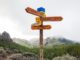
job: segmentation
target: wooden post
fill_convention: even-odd
[[[43,29],[40,29],[40,60],[44,60],[44,56],[43,49]],[[41,21],[41,25],[39,26],[43,26],[43,21]]]

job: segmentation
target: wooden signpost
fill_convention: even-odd
[[[61,16],[47,17],[46,18],[45,12],[45,8],[41,7],[37,9],[37,11],[29,7],[28,7],[25,9],[26,11],[27,12],[34,15],[39,16],[37,17],[36,18],[36,23],[34,24],[32,24],[31,29],[34,30],[40,30],[40,44],[39,42],[40,46],[40,56],[39,60],[44,60],[43,47],[43,30],[44,30],[48,29],[46,30],[51,29],[51,26],[49,25],[43,25],[43,22],[50,21],[61,21],[63,18]]]

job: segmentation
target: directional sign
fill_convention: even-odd
[[[55,16],[53,17],[48,17],[40,18],[44,21],[61,21],[63,18],[59,16]]]
[[[34,15],[42,17],[43,13],[37,11],[29,7],[28,7],[25,9],[26,11],[27,12]]]
[[[51,26],[50,25],[46,25],[40,26],[32,25],[31,28],[32,30],[36,30],[45,29],[51,29]]]

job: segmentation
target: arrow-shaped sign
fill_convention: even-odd
[[[44,26],[36,25],[32,25],[31,28],[32,30],[36,30],[45,29],[43,30],[47,29],[51,29],[51,26],[49,25],[42,25]]]
[[[38,16],[43,17],[43,13],[37,11],[29,7],[28,7],[25,9],[26,11],[27,12],[34,15]],[[61,21],[63,18],[60,16],[56,16],[52,17],[45,17],[40,20],[47,21]]]
[[[63,18],[60,16],[56,16],[52,17],[47,17],[41,18],[41,20],[46,21],[61,21]]]
[[[42,17],[43,15],[43,13],[37,11],[29,7],[28,7],[25,9],[26,11],[27,12],[34,15]]]

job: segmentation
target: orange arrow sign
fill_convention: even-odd
[[[34,15],[42,17],[43,14],[42,13],[35,10],[29,7],[28,7],[25,9],[26,11],[27,12]]]
[[[47,17],[41,18],[41,20],[46,21],[61,21],[63,18],[59,16],[56,16],[52,17]]]
[[[36,30],[45,29],[51,29],[51,26],[50,25],[46,25],[40,26],[32,25],[31,28],[32,30]]]

